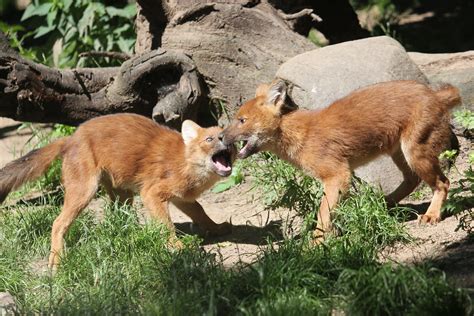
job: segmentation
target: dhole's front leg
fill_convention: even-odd
[[[341,195],[347,192],[350,180],[350,170],[341,170],[340,173],[334,176],[322,179],[324,190],[324,194],[321,201],[319,211],[317,215],[317,226],[315,231],[313,232],[314,242],[319,244],[324,239],[325,235],[332,231],[331,212],[338,202]]]
[[[178,248],[182,248],[182,243],[177,239],[174,225],[170,217],[168,207],[168,200],[160,194],[160,192],[153,189],[146,190],[142,190],[140,194],[144,205],[149,211],[152,218],[166,225],[170,232],[171,233],[169,243],[173,246]]]
[[[215,223],[212,219],[208,217],[201,205],[196,201],[190,202],[176,199],[171,201],[175,206],[192,219],[193,222],[197,224],[205,231],[210,234],[215,236],[219,236],[231,233],[232,229],[232,225],[230,223],[226,222],[219,224]]]

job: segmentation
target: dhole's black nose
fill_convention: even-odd
[[[218,138],[222,143],[224,139],[224,134],[222,131],[220,134],[219,132]]]

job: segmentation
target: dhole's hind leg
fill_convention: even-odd
[[[315,237],[317,243],[321,241],[326,233],[332,232],[331,212],[338,202],[341,195],[347,192],[349,186],[351,174],[349,167],[341,167],[339,168],[334,168],[334,174],[322,178],[324,189],[324,194],[321,201],[319,211],[317,215],[317,227],[313,234],[314,239]]]
[[[409,157],[408,161],[411,167],[419,177],[429,185],[433,192],[432,200],[426,213],[420,217],[420,223],[429,223],[434,224],[440,221],[441,213],[441,208],[445,200],[446,200],[450,184],[449,181],[443,173],[440,167],[436,151],[434,151],[432,146],[429,143],[426,145],[415,144],[409,149],[407,157]]]
[[[98,176],[93,174],[87,174],[86,172],[87,168],[82,169],[83,174],[78,173],[76,170],[72,171],[66,166],[63,163],[63,176],[65,189],[64,204],[61,212],[54,222],[52,227],[51,244],[51,248],[48,265],[51,268],[55,268],[59,262],[59,258],[62,252],[64,245],[64,236],[68,230],[73,221],[88,204],[96,192],[98,187]]]
[[[402,152],[399,148],[395,153],[391,155],[392,160],[402,173],[403,175],[403,182],[391,193],[387,196],[385,198],[388,206],[391,207],[393,206],[411,193],[418,186],[421,181],[420,177],[411,169]]]

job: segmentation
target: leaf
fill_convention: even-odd
[[[211,190],[212,192],[216,193],[220,193],[227,190],[236,185],[240,184],[243,180],[243,175],[241,171],[241,166],[239,165],[240,166],[235,166],[232,172],[232,173],[227,180],[220,182],[214,186]]]
[[[91,5],[93,9],[97,16],[102,16],[106,14],[105,7],[102,3],[96,2],[92,2]]]
[[[69,28],[64,37],[64,42],[66,43],[70,42],[73,37],[77,34],[77,28],[73,27]]]
[[[106,7],[105,9],[108,15],[111,17],[119,16],[124,18],[129,19],[133,18],[136,14],[136,7],[134,4],[130,4],[122,8],[118,8],[111,6]]]
[[[93,24],[95,13],[94,7],[92,3],[86,7],[80,20],[78,21],[77,26],[79,33],[80,36],[84,36],[86,34],[87,28],[88,27],[92,26]]]
[[[104,48],[100,40],[101,39],[95,38],[93,42],[93,46],[94,50],[99,51],[105,50],[104,49]]]
[[[55,26],[40,26],[36,31],[34,38],[38,38],[44,35],[49,33],[55,29]]]
[[[56,68],[57,67],[59,66],[59,62],[60,54],[62,53],[63,49],[63,38],[60,38],[56,40],[54,45],[53,46],[53,51],[52,49],[53,55],[52,53],[53,63]]]
[[[0,23],[2,31],[10,33],[22,31],[25,31],[25,29],[23,26],[19,25],[10,25],[6,23],[0,21]]]
[[[64,11],[68,12],[70,7],[73,2],[73,0],[63,0],[64,10]]]
[[[106,37],[106,39],[107,45],[105,50],[107,51],[111,51],[112,50],[115,43],[114,38],[112,34],[108,34]]]
[[[57,16],[58,11],[52,11],[48,13],[47,16],[46,21],[47,19],[47,24],[48,26],[52,26]]]
[[[119,38],[118,42],[117,43],[119,47],[120,51],[124,52],[131,53],[132,48],[136,40],[132,39],[127,40],[123,38]]]
[[[21,21],[23,21],[31,17],[36,16],[42,16],[47,15],[49,11],[53,4],[51,3],[45,3],[38,6],[32,5],[32,4],[27,7],[23,14]]]
[[[124,24],[123,26],[116,28],[113,30],[113,33],[117,35],[121,35],[121,33],[126,31],[129,30],[130,30],[131,26],[130,24]]]

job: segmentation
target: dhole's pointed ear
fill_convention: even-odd
[[[182,125],[181,131],[183,140],[186,145],[198,136],[198,132],[201,128],[199,125],[194,122],[190,120],[185,120]]]
[[[267,94],[269,87],[269,85],[267,84],[261,84],[257,87],[256,92],[256,97],[261,96],[263,96]]]
[[[268,89],[267,96],[267,103],[270,104],[274,105],[279,108],[280,108],[284,105],[285,105],[287,94],[287,86],[285,82],[281,80],[275,80]]]

